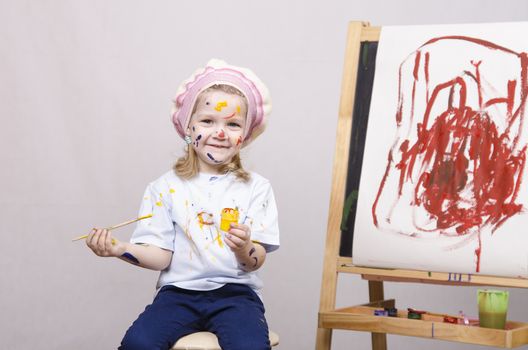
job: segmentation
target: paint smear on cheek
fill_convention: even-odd
[[[195,140],[195,146],[198,147],[199,141],[202,137],[201,133],[200,135],[197,136]]]
[[[240,145],[242,142],[242,136],[239,136],[239,137],[236,143],[236,146]]]

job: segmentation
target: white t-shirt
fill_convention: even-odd
[[[269,181],[256,173],[252,173],[249,182],[243,182],[230,173],[224,175],[200,174],[189,180],[182,179],[170,171],[148,185],[142,203],[139,216],[154,214],[151,218],[145,219],[139,222],[131,238],[132,243],[150,244],[174,252],[169,267],[161,272],[157,286],[173,285],[181,288],[195,290],[211,290],[219,288],[228,283],[246,284],[257,291],[263,286],[257,272],[245,272],[239,266],[234,254],[224,241],[225,232],[220,230],[221,211],[225,208],[237,208],[239,213],[239,222],[248,225],[251,229],[251,240],[260,243],[269,253],[279,247],[279,235],[277,209],[272,189]]]

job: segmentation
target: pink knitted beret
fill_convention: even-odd
[[[172,120],[179,135],[183,138],[185,137],[185,131],[189,124],[193,108],[199,93],[211,86],[217,84],[223,84],[230,85],[238,89],[245,95],[248,105],[246,127],[244,131],[244,139],[243,146],[247,145],[259,135],[264,130],[267,116],[271,111],[271,103],[269,91],[260,79],[249,69],[232,66],[223,61],[216,59],[211,59],[204,68],[200,68],[188,79],[183,82],[180,86],[175,97],[172,112]]]

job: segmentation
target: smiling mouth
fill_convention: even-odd
[[[225,149],[229,148],[229,146],[217,145],[211,144],[207,144],[207,146],[208,146],[220,149]]]

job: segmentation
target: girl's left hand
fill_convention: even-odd
[[[241,224],[231,224],[231,228],[225,236],[225,242],[231,249],[231,250],[235,252],[244,250],[249,243],[251,243],[250,237],[251,235],[249,226]]]

